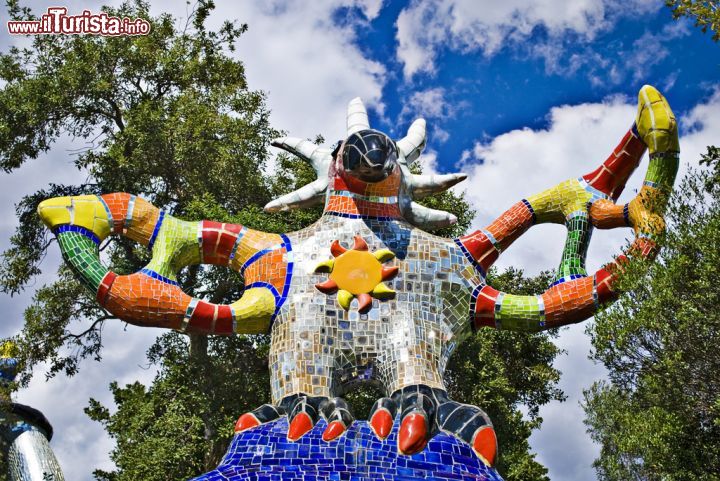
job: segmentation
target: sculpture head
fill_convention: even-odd
[[[350,175],[368,183],[374,183],[384,180],[398,170],[398,150],[395,142],[382,132],[372,129],[364,129],[352,134],[339,146],[338,155],[342,161],[341,168],[344,174]]]
[[[269,212],[301,208],[325,202],[336,187],[335,179],[340,179],[343,187],[353,193],[370,197],[382,196],[388,199],[394,199],[403,218],[417,227],[429,229],[448,226],[458,221],[455,216],[447,212],[427,208],[414,201],[430,195],[444,191],[466,178],[466,174],[420,175],[412,173],[411,168],[419,158],[426,144],[426,122],[422,119],[416,119],[410,126],[405,137],[394,141],[385,133],[370,128],[367,111],[360,98],[356,98],[348,103],[347,118],[347,136],[334,150],[324,148],[304,139],[288,137],[274,140],[272,144],[297,156],[311,164],[317,173],[317,179],[295,191],[278,198],[267,204],[265,208]]]

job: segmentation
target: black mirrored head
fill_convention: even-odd
[[[353,134],[346,140],[342,155],[343,167],[346,172],[366,182],[377,182],[385,179],[392,173],[397,163],[397,149],[395,143],[386,135],[376,130],[368,129],[359,131]]]

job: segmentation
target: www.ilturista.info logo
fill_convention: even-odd
[[[103,13],[95,14],[86,9],[79,15],[67,15],[67,7],[49,7],[39,20],[13,21],[7,21],[8,32],[13,35],[62,34],[84,34],[108,36],[137,35],[145,35],[149,33],[151,28],[150,24],[147,20],[140,18],[135,19],[121,18]]]

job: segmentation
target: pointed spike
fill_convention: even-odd
[[[398,148],[405,158],[408,165],[412,164],[420,155],[426,144],[426,123],[424,119],[418,119],[411,124],[411,125],[406,136],[397,142],[397,146]]]
[[[328,178],[318,179],[294,191],[284,195],[272,201],[265,205],[264,210],[268,212],[286,211],[297,208],[303,208],[322,203],[328,186]]]
[[[414,225],[424,229],[435,229],[449,226],[457,223],[457,217],[450,213],[443,211],[428,208],[414,202],[410,202],[403,210],[404,218]]]
[[[408,181],[414,199],[420,199],[432,194],[443,192],[467,178],[467,175],[463,173],[453,173],[455,174],[433,175],[411,175]]]
[[[354,240],[353,250],[366,251],[368,250],[368,245],[366,241],[360,236],[356,236],[355,235]]]
[[[287,151],[311,164],[318,175],[318,178],[323,178],[327,176],[328,169],[332,159],[332,150],[321,147],[305,139],[294,137],[285,137],[274,139],[270,144],[276,147]]]
[[[340,289],[337,294],[337,298],[338,302],[344,310],[349,311],[351,303],[354,298],[354,295],[348,291]]]
[[[370,128],[367,111],[362,101],[358,96],[349,102],[347,112],[347,137],[359,131]]]
[[[331,273],[334,267],[334,260],[332,259],[328,259],[330,260],[323,261],[318,264],[314,269],[314,273]]]
[[[389,280],[396,276],[399,270],[399,266],[391,266],[387,267],[382,267],[381,278],[384,281]]]
[[[335,293],[338,289],[338,285],[333,279],[329,279],[323,282],[315,284],[315,287],[322,292],[326,294],[330,294]]]
[[[390,250],[386,248],[384,248],[376,251],[372,254],[378,259],[378,261],[382,263],[386,262],[395,258],[395,254]]]
[[[335,240],[331,245],[330,250],[331,250],[331,254],[335,257],[337,257],[341,255],[347,251],[347,249],[346,249],[340,245],[339,240]]]
[[[362,293],[357,296],[358,300],[358,311],[363,314],[368,312],[372,307],[372,297],[366,293]]]
[[[372,292],[372,296],[378,299],[382,300],[386,300],[394,298],[396,292],[390,288],[385,284],[381,282],[374,288]]]

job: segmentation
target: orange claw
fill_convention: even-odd
[[[399,450],[402,454],[409,455],[415,454],[423,450],[427,443],[428,430],[426,417],[419,413],[412,413],[403,419],[398,437],[398,446]]]
[[[295,417],[290,424],[287,437],[291,441],[296,441],[312,429],[313,425],[312,421],[309,415],[304,412],[299,412]]]
[[[352,249],[354,250],[363,251],[367,251],[368,249],[368,245],[364,239],[360,236],[355,236],[354,239],[354,245]]]
[[[343,434],[346,430],[346,426],[340,421],[333,421],[328,425],[323,433],[322,437],[323,441],[328,442],[334,440]]]
[[[315,287],[322,292],[328,294],[332,294],[338,290],[338,286],[335,280],[329,279],[323,282],[315,284]]]
[[[331,254],[335,257],[337,257],[343,254],[346,250],[345,248],[341,246],[338,240],[336,240],[331,244],[330,251],[331,249]]]
[[[399,266],[391,266],[389,267],[382,267],[381,276],[381,278],[383,281],[391,279],[396,276],[399,270]]]
[[[358,302],[358,311],[361,313],[366,313],[372,306],[372,297],[366,293],[362,293],[357,296]]]
[[[235,434],[255,427],[261,424],[256,417],[251,413],[245,413],[239,418],[235,425],[235,430],[234,428]]]
[[[371,428],[377,437],[384,441],[389,435],[393,426],[393,419],[387,409],[379,408],[373,415],[370,421]]]

